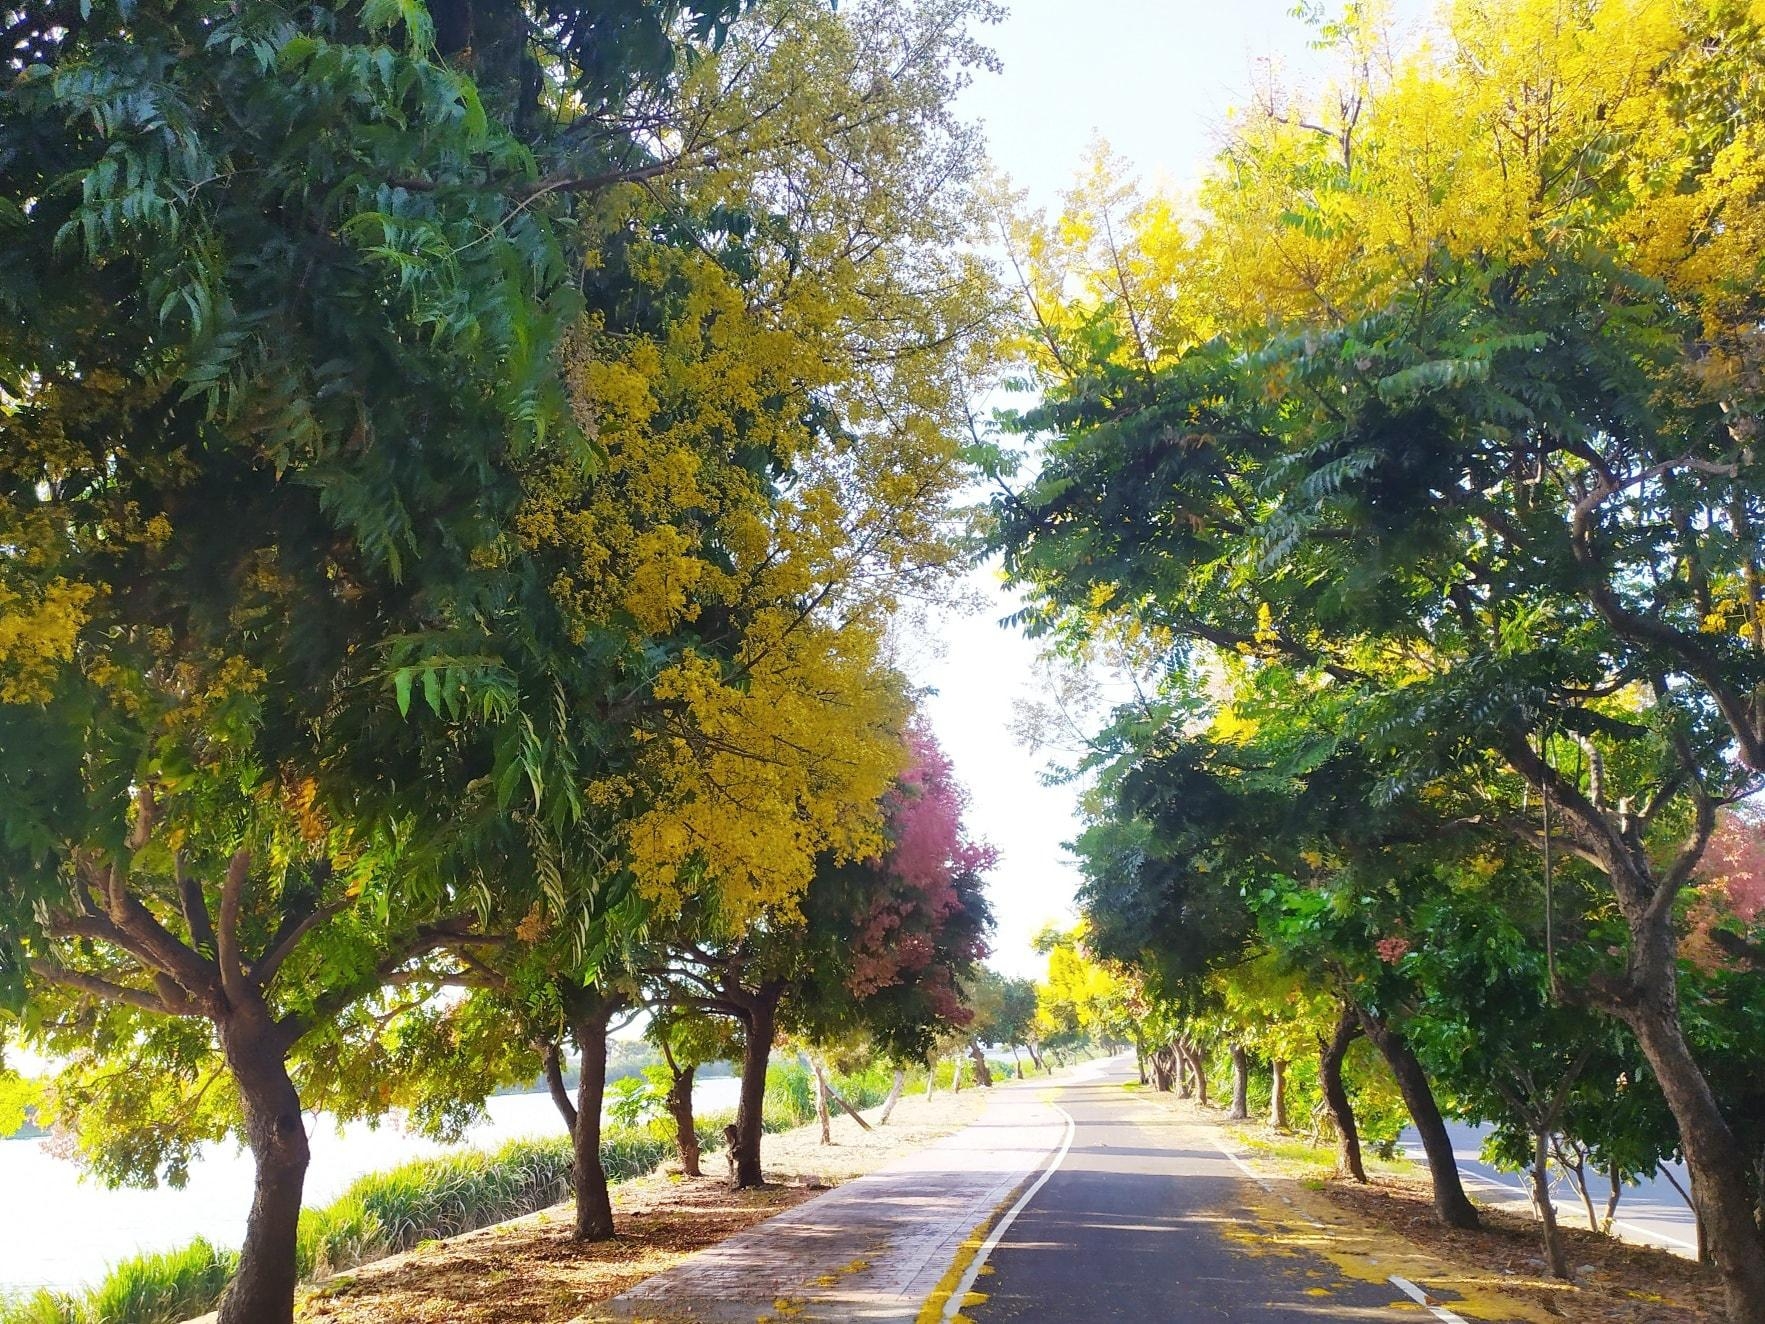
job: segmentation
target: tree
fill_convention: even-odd
[[[1764,763],[1754,695],[1760,676],[1757,420],[1759,196],[1732,168],[1757,152],[1757,30],[1734,11],[1600,4],[1566,21],[1557,6],[1518,1],[1457,16],[1445,54],[1374,62],[1375,31],[1352,19],[1327,33],[1352,59],[1344,97],[1321,121],[1271,103],[1230,148],[1190,235],[1154,206],[1139,210],[1128,259],[1099,264],[1097,291],[1038,322],[1054,403],[1036,421],[1060,431],[1036,485],[997,504],[1014,571],[1054,613],[1127,611],[1179,638],[1309,669],[1362,695],[1368,736],[1393,784],[1414,788],[1456,770],[1531,791],[1532,815],[1499,811],[1514,838],[1590,864],[1625,923],[1617,956],[1593,962],[1577,991],[1633,1032],[1672,1108],[1735,1320],[1765,1319],[1765,1256],[1735,1129],[1688,1040],[1679,989],[1679,905],[1723,806],[1753,792]]]
[[[984,954],[991,922],[980,875],[993,859],[991,849],[968,840],[960,823],[964,796],[947,759],[927,732],[914,727],[905,738],[910,762],[883,805],[888,848],[870,860],[824,855],[798,908],[773,910],[731,933],[715,911],[689,912],[664,944],[666,959],[650,971],[670,1005],[730,1017],[741,1027],[743,1050],[735,1161],[738,1186],[763,1185],[760,1143],[766,1069],[774,1039],[784,1029],[809,1042],[832,1042],[860,1032],[897,1062],[923,1058],[939,1028],[966,1024],[969,1015],[958,999],[958,986]]]

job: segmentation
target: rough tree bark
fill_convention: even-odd
[[[1164,1046],[1153,1052],[1150,1057],[1153,1087],[1159,1092],[1170,1092],[1173,1087],[1173,1070],[1177,1059],[1175,1051],[1168,1046]]]
[[[1209,1086],[1206,1068],[1200,1046],[1186,1041],[1178,1045],[1179,1052],[1184,1058],[1193,1081],[1196,1101],[1199,1106],[1205,1107],[1209,1106]]]
[[[1362,1029],[1390,1066],[1428,1157],[1436,1216],[1448,1226],[1464,1228],[1479,1227],[1478,1214],[1463,1190],[1450,1139],[1424,1070],[1399,1032],[1386,1021],[1362,1008],[1356,1008]]]
[[[1232,1071],[1232,1101],[1228,1116],[1232,1120],[1248,1120],[1248,1087],[1249,1065],[1248,1053],[1240,1044],[1234,1043],[1229,1048]]]
[[[766,1074],[776,1027],[777,1008],[784,990],[783,983],[766,983],[744,998],[740,1017],[744,1030],[743,1067],[736,1124],[737,1138],[734,1152],[736,1185],[743,1188],[756,1188],[765,1185],[761,1165],[761,1142]]]
[[[589,1242],[611,1239],[615,1233],[608,1183],[601,1155],[602,1117],[606,1079],[608,1028],[612,1017],[626,1004],[620,995],[586,987],[565,1001],[580,1059],[580,1072],[575,1106],[576,1120],[572,1131],[575,1202],[574,1240]]]
[[[697,1136],[693,1102],[693,1093],[696,1065],[678,1066],[664,1041],[663,1050],[671,1074],[670,1087],[666,1097],[666,1107],[675,1124],[678,1150],[684,1175],[688,1177],[702,1176],[700,1147]]]
[[[1287,1096],[1287,1061],[1282,1058],[1275,1058],[1271,1065],[1271,1085],[1270,1126],[1282,1132],[1288,1129]]]
[[[975,1067],[976,1082],[979,1087],[991,1088],[993,1084],[992,1075],[981,1046],[978,1041],[970,1039],[968,1051]]]
[[[243,1104],[247,1137],[255,1168],[253,1197],[237,1271],[218,1310],[220,1324],[291,1324],[297,1278],[297,1230],[310,1152],[299,1099],[284,1062],[288,1044],[269,1017],[255,1009],[224,1020],[219,1029],[223,1050]]]
[[[1323,1095],[1338,1134],[1338,1161],[1340,1170],[1355,1181],[1363,1184],[1367,1182],[1360,1146],[1357,1123],[1343,1079],[1342,1071],[1345,1055],[1354,1038],[1360,1033],[1359,1019],[1353,1007],[1343,1006],[1331,1039],[1325,1042],[1320,1035],[1320,1082]]]

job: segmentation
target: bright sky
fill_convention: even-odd
[[[1149,185],[1185,190],[1197,181],[1219,144],[1230,107],[1247,104],[1249,87],[1267,80],[1270,59],[1288,88],[1321,70],[1308,27],[1289,13],[1294,0],[1013,0],[1009,18],[987,35],[1005,65],[1001,75],[980,77],[967,95],[965,111],[985,125],[994,162],[1034,206],[1055,210],[1095,139],[1101,137]],[[927,706],[935,729],[972,796],[970,827],[1001,851],[989,890],[998,923],[991,964],[1007,973],[1040,977],[1046,963],[1030,950],[1030,939],[1048,920],[1070,923],[1077,874],[1062,845],[1076,833],[1075,788],[1041,785],[1043,758],[1015,745],[1009,728],[1016,707],[1035,690],[1032,645],[997,622],[1013,608],[989,572],[973,581],[989,602],[981,613],[938,623],[942,653],[912,665],[917,681],[938,691]]]

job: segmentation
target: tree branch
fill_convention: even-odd
[[[155,993],[115,983],[97,976],[69,969],[48,958],[33,957],[26,960],[26,967],[39,977],[54,983],[94,995],[108,1001],[119,1002],[152,1012],[167,1015],[192,1014],[169,1006]]]

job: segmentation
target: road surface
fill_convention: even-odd
[[[1296,1245],[1289,1229],[1271,1226],[1267,1196],[1213,1139],[1216,1132],[1185,1119],[1164,1104],[1123,1090],[1133,1071],[1116,1062],[1100,1079],[1061,1086],[1049,1096],[1073,1118],[1070,1146],[991,1248],[961,1315],[977,1324],[1132,1321],[1136,1324],[1271,1324],[1275,1321],[1413,1321],[1428,1316],[1396,1286],[1374,1273],[1351,1279],[1324,1257]]]

